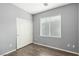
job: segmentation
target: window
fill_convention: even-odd
[[[61,15],[56,15],[58,16],[49,17],[41,18],[40,21],[40,36],[49,37],[61,37]]]

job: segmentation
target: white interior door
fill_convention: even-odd
[[[32,43],[32,20],[28,20],[20,18],[15,19],[17,20],[17,49],[21,48],[31,43]]]

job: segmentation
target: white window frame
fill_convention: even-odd
[[[40,19],[40,36],[45,37],[52,37],[61,38],[61,15],[56,15],[58,16],[49,17],[45,17]],[[42,24],[46,22],[56,21],[55,20],[56,20],[60,20],[60,35],[58,36],[51,36],[50,23],[49,26],[49,35],[43,35],[42,32]],[[48,20],[50,19],[50,18],[54,20]]]

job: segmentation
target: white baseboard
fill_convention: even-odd
[[[17,50],[15,49],[13,50],[12,50],[3,54],[0,55],[1,56],[3,56],[15,51]]]
[[[63,51],[74,54],[79,55],[79,53],[74,52],[62,49],[50,46],[38,43],[33,42],[35,43],[33,44],[35,44],[47,47],[55,49],[62,51]]]
[[[79,53],[74,52],[62,49],[54,47],[53,47],[46,45],[38,43],[32,42],[35,44],[47,47],[59,50],[64,51],[70,53],[79,55]],[[1,56],[3,56],[12,52],[16,51],[16,49],[15,49],[13,50],[12,50],[3,54],[0,55]]]
[[[1,56],[7,55],[8,54],[17,50],[17,48],[15,49],[10,51],[0,55]],[[20,49],[24,47],[24,46],[20,48],[18,49]],[[33,42],[29,43],[28,45],[32,43]]]
[[[17,48],[16,47],[17,50],[20,49],[28,45],[34,43],[32,42],[28,43],[28,44],[23,46],[23,47]]]

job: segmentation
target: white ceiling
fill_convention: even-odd
[[[33,14],[40,13],[40,12],[48,10],[54,8],[65,5],[69,4],[67,3],[48,3],[48,6],[44,6],[44,4],[42,3],[15,3],[13,4],[20,8],[24,9],[25,11],[30,13]]]

